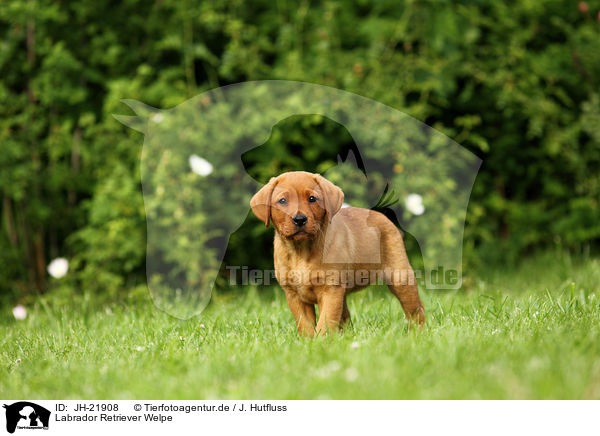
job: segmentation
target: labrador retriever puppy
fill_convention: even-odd
[[[345,298],[349,293],[357,291],[379,280],[384,280],[393,294],[398,298],[409,321],[422,325],[425,319],[424,308],[419,296],[414,274],[407,257],[401,233],[385,215],[372,210],[352,207],[342,208],[344,195],[341,189],[320,175],[301,171],[284,173],[271,179],[251,200],[250,204],[254,214],[268,226],[272,220],[275,229],[274,248],[275,275],[286,294],[287,301],[295,319],[299,334],[310,336],[319,335],[342,328],[351,319]],[[315,311],[315,303],[319,310],[318,322]]]

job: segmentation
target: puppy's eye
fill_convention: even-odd
[[[283,205],[287,204],[287,200],[285,198],[281,198],[278,202],[279,204]]]
[[[310,196],[308,199],[309,202],[312,203],[316,202],[317,200],[317,198],[313,196]]]

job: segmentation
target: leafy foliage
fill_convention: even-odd
[[[126,112],[119,99],[134,98],[160,108],[173,107],[200,92],[223,85],[255,79],[286,79],[320,83],[357,93],[402,110],[446,134],[484,159],[470,203],[465,239],[467,261],[497,260],[505,263],[534,248],[552,245],[573,249],[597,247],[600,236],[600,55],[599,2],[589,2],[585,13],[573,2],[558,0],[527,0],[520,2],[409,1],[310,2],[288,3],[227,1],[197,2],[124,0],[120,2],[8,0],[0,8],[0,201],[2,228],[0,235],[0,293],[13,300],[48,289],[46,266],[53,257],[65,256],[72,260],[67,282],[111,295],[144,281],[145,221],[139,170],[142,135],[119,124],[110,114]],[[261,181],[288,168],[325,171],[336,163],[336,153],[350,146],[347,135],[326,119],[303,117],[285,124],[274,134],[272,147],[259,156],[245,156],[247,171]],[[258,222],[248,221],[230,241],[228,258],[268,263],[268,235]],[[411,156],[390,156],[394,164],[411,169]],[[296,143],[309,144],[299,155]],[[266,244],[249,244],[258,238]]]

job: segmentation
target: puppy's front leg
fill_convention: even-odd
[[[328,331],[335,331],[339,326],[344,310],[344,304],[345,290],[340,287],[329,287],[324,289],[319,297],[319,318],[316,329],[316,335],[326,335]]]
[[[313,337],[314,333],[316,318],[314,305],[303,302],[295,291],[289,290],[285,290],[288,305],[296,321],[296,323],[299,334],[311,337]]]
[[[346,297],[344,297],[343,308],[342,314],[340,322],[340,328],[343,329],[347,324],[351,324],[351,318],[347,304]]]

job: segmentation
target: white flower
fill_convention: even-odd
[[[64,258],[56,258],[50,262],[47,268],[48,273],[53,277],[58,279],[63,277],[67,274],[69,266],[68,260]]]
[[[343,203],[341,207],[342,208],[346,208],[351,207],[349,204],[345,203]]]
[[[22,305],[17,305],[17,306],[13,308],[13,314],[16,320],[23,320],[27,317],[27,313],[26,308]]]
[[[350,346],[351,349],[355,349],[359,348],[360,345],[359,342],[355,342],[357,341],[353,342],[352,342]]]
[[[344,373],[344,375],[347,381],[349,382],[353,382],[357,380],[359,375],[359,373],[357,369],[353,368],[348,368]]]
[[[419,215],[424,214],[425,208],[422,202],[422,196],[414,193],[407,196],[405,200],[405,205],[407,210],[414,215]]]
[[[336,361],[331,361],[329,363],[317,370],[317,375],[321,378],[326,378],[328,377],[332,374],[340,370],[342,366],[340,362]]]
[[[213,169],[213,165],[209,162],[203,158],[194,154],[189,157],[189,164],[193,172],[201,176],[206,176],[212,173]]]
[[[145,350],[146,348],[143,346],[138,346],[134,349],[136,349],[136,351],[141,352]]]
[[[336,361],[332,361],[328,363],[326,367],[329,371],[334,372],[336,372],[341,369],[342,366],[340,362]]]
[[[151,117],[152,121],[156,123],[160,123],[164,120],[164,116],[160,113],[156,113]]]

